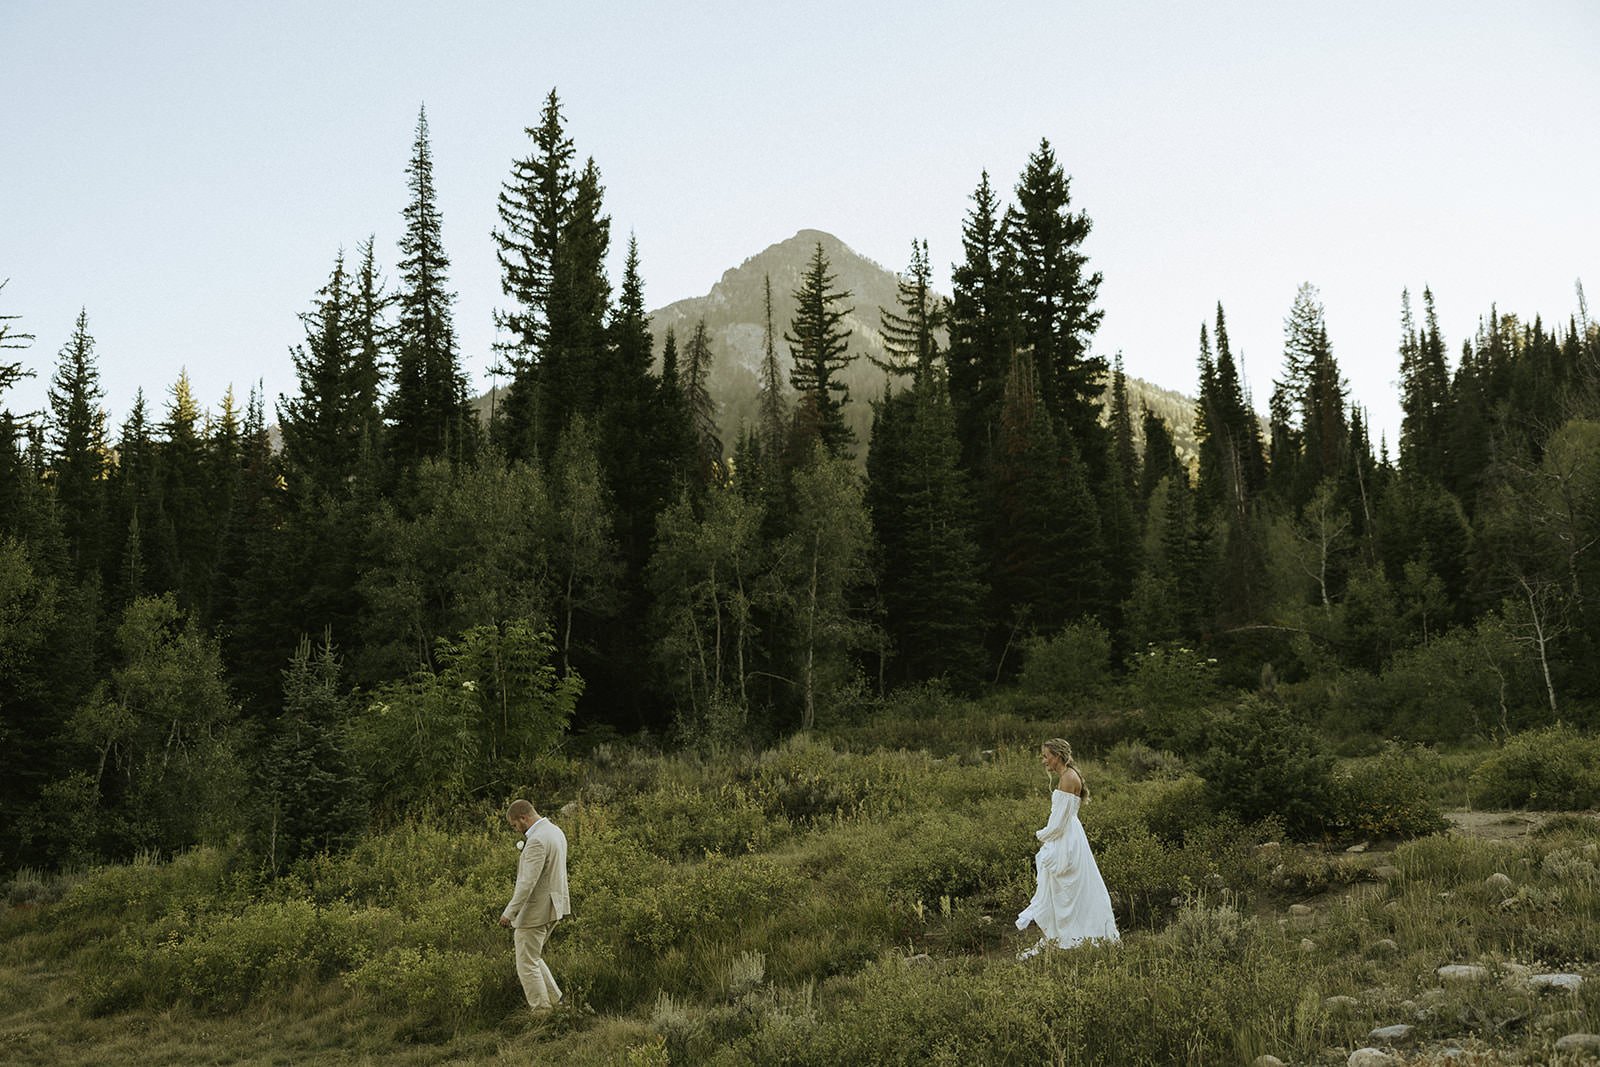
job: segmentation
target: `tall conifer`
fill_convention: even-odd
[[[1090,272],[1080,246],[1092,228],[1086,212],[1071,213],[1069,183],[1048,141],[1043,140],[1030,158],[1015,191],[1017,203],[1007,214],[1007,238],[1015,259],[1017,297],[1023,343],[1030,347],[1038,381],[1039,397],[1061,435],[1070,436],[1097,475],[1104,473],[1106,449],[1100,418],[1106,361],[1089,353],[1089,341],[1104,314],[1094,306],[1101,280],[1100,272]]]
[[[849,333],[841,324],[853,309],[841,306],[851,293],[833,288],[836,278],[829,270],[829,264],[819,241],[799,287],[793,294],[798,306],[786,337],[794,363],[790,376],[791,384],[801,395],[809,425],[832,455],[842,455],[850,449],[855,436],[843,419],[843,407],[849,398],[849,386],[838,377],[853,359],[848,346]]]
[[[395,333],[395,379],[387,413],[391,427],[390,451],[399,467],[412,467],[424,457],[444,455],[456,460],[471,454],[476,442],[476,420],[467,395],[467,384],[461,368],[453,324],[454,293],[448,289],[449,260],[442,245],[442,220],[434,187],[429,129],[424,109],[420,110],[412,156],[408,168],[411,199],[404,211],[407,230],[399,243],[401,282],[397,295],[398,317]]]
[[[63,530],[79,576],[97,573],[100,566],[105,519],[105,477],[109,448],[104,429],[104,413],[97,402],[103,397],[86,311],[80,311],[71,337],[61,352],[59,365],[48,392],[50,407],[50,461]]]

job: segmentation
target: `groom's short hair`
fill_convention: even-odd
[[[534,810],[532,804],[528,801],[524,799],[517,799],[510,804],[507,810],[507,818],[518,818],[530,816]]]

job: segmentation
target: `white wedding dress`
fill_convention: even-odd
[[[1058,789],[1052,791],[1051,812],[1047,825],[1035,833],[1042,845],[1036,857],[1037,889],[1030,902],[1015,922],[1020,931],[1031,923],[1037,923],[1045,937],[1021,956],[1026,959],[1048,943],[1065,949],[1088,939],[1119,940],[1108,891],[1096,864],[1078,814],[1081,797]]]

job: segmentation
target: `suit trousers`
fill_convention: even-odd
[[[562,993],[542,955],[547,940],[557,921],[553,920],[542,925],[514,928],[514,940],[516,968],[528,1005],[535,1010],[551,1009],[561,1000]]]

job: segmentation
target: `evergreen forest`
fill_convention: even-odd
[[[186,377],[142,391],[119,426],[106,424],[91,310],[81,313],[51,368],[38,358],[25,307],[0,310],[0,870],[57,869],[232,842],[273,876],[416,813],[501,805],[562,760],[624,739],[701,752],[759,749],[798,733],[854,724],[890,700],[1025,700],[1050,693],[1061,732],[1090,742],[1133,736],[1178,753],[1199,753],[1222,736],[1180,710],[1206,694],[1250,694],[1339,745],[1496,741],[1535,728],[1600,726],[1600,335],[1578,288],[1571,317],[1556,323],[1486,307],[1472,337],[1445,338],[1429,291],[1395,293],[1395,356],[1404,420],[1394,451],[1377,441],[1341,372],[1317,289],[1305,284],[1284,314],[1282,363],[1263,416],[1242,382],[1222,305],[1197,326],[1196,458],[1182,460],[1160,415],[1131,408],[1122,363],[1094,353],[1100,274],[1081,249],[1092,225],[1050,143],[1042,141],[1012,185],[977,176],[947,299],[932,289],[934,250],[913,237],[894,306],[872,309],[884,340],[869,435],[846,421],[844,370],[866,356],[841,320],[854,306],[819,244],[793,295],[794,317],[774,322],[769,286],[757,412],[727,441],[708,382],[719,353],[703,327],[651,340],[640,248],[630,239],[621,279],[606,275],[614,234],[597,161],[579,158],[554,90],[499,193],[499,372],[509,383],[481,404],[462,370],[426,114],[418,116],[402,238],[391,259],[371,241],[333,258],[323,287],[306,295],[293,395],[196,398]],[[27,375],[49,375],[47,410],[10,411],[3,391]],[[1081,678],[1124,684],[1114,702]]]

